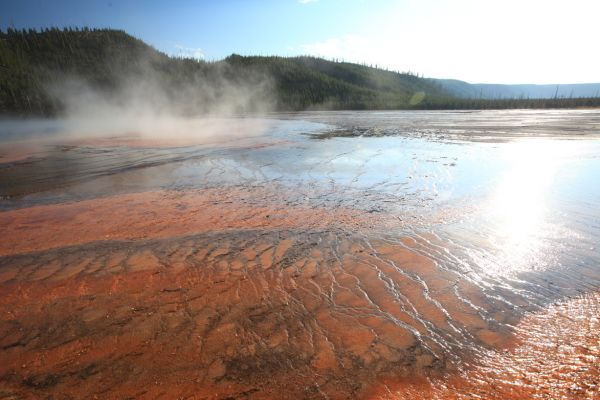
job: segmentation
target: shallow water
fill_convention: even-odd
[[[62,121],[13,122],[0,124],[0,221],[5,237],[0,246],[1,323],[0,390],[27,398],[52,393],[77,397],[101,393],[148,398],[182,396],[336,398],[468,397],[476,392],[492,398],[549,396],[591,398],[599,393],[598,381],[569,373],[552,375],[553,391],[548,391],[540,371],[549,350],[556,361],[588,370],[599,361],[598,335],[593,333],[600,282],[600,185],[600,111],[395,112],[323,112],[275,115],[219,121],[220,130],[235,126],[236,136],[203,134],[215,124],[190,124],[184,137],[147,136],[134,131],[81,137],[72,132],[65,136]],[[561,347],[541,350],[545,341],[567,342],[568,326],[557,325],[549,334],[539,325],[562,308],[573,313],[561,321],[588,320],[585,357],[572,362]],[[517,372],[536,383],[521,392],[506,384]],[[571,390],[574,381],[583,379],[587,386]],[[515,368],[509,373],[502,368],[513,361]],[[244,136],[243,124],[254,127]]]

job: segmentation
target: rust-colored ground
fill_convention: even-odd
[[[469,398],[474,392],[493,398],[528,397],[549,392],[548,398],[575,396],[584,398],[597,389],[598,331],[598,297],[590,296],[534,314],[519,323],[521,344],[516,347],[508,326],[517,322],[510,309],[496,303],[474,282],[470,282],[411,250],[417,243],[409,239],[394,242],[377,240],[355,233],[371,224],[370,216],[354,211],[330,211],[308,207],[276,208],[262,190],[212,189],[189,192],[154,192],[124,195],[51,206],[40,206],[0,213],[5,232],[0,263],[0,361],[1,393],[8,398],[247,398],[380,398]],[[464,371],[464,360],[480,361],[485,353],[483,366]],[[492,323],[486,309],[495,316]],[[379,382],[388,382],[381,391]],[[493,349],[512,349],[505,353]]]
[[[72,203],[34,207],[0,213],[4,236],[0,248],[0,394],[7,398],[321,398],[470,398],[475,392],[485,397],[593,398],[598,388],[598,297],[592,294],[529,316],[518,323],[516,343],[509,327],[519,322],[513,309],[492,303],[484,287],[440,266],[416,251],[418,243],[409,238],[396,241],[378,239],[358,232],[376,222],[371,214],[341,209],[334,212],[309,205],[285,207],[266,188],[226,188],[179,192],[160,191],[114,196]]]
[[[271,191],[258,187],[230,187],[223,189],[210,189],[179,191],[157,191],[113,196],[65,204],[37,206],[0,213],[0,224],[3,228],[4,237],[0,244],[0,256],[81,244],[101,240],[132,240],[156,238],[165,238],[195,233],[240,229],[274,229],[287,228],[320,229],[340,227],[352,230],[373,226],[379,217],[349,209],[339,209],[333,210],[308,203],[291,207],[281,200],[286,196],[280,191]]]
[[[32,143],[26,142],[16,143],[11,143],[10,147],[10,151],[7,151],[6,146],[0,146],[0,164],[9,163],[25,160],[25,159],[38,156],[45,154],[45,150],[43,145]]]
[[[484,357],[478,361],[478,365],[461,373],[447,376],[443,379],[423,380],[419,382],[405,382],[391,381],[384,385],[375,397],[383,399],[425,398],[436,399],[470,399],[474,398],[497,399],[600,399],[600,293],[595,292],[549,306],[547,310],[529,315],[517,325],[515,345],[502,351],[491,351]]]
[[[168,397],[218,395],[239,397],[256,392],[256,397],[313,397],[322,392],[337,399],[362,393],[378,373],[417,374],[442,363],[443,351],[435,343],[418,340],[416,332],[431,329],[390,299],[383,282],[374,271],[360,270],[368,262],[379,263],[376,257],[364,254],[370,249],[352,244],[335,235],[306,237],[299,243],[296,235],[286,231],[262,236],[259,231],[235,235],[241,243],[228,243],[227,237],[198,236],[134,246],[109,243],[102,246],[84,247],[47,256],[55,262],[31,264],[31,256],[12,257],[4,266],[1,308],[3,312],[1,375],[9,393],[32,398],[52,392],[77,398],[107,395],[155,398],[161,393]],[[442,336],[448,328],[444,316],[424,298],[421,290],[405,291],[412,304],[430,314]],[[326,238],[339,247],[340,254],[324,253],[309,242]],[[400,248],[396,256],[411,265],[433,266]],[[383,264],[379,265],[402,284],[405,278]],[[393,321],[405,321],[406,327]]]
[[[493,346],[507,339],[501,325],[491,326],[471,304],[485,304],[485,296],[476,285],[458,281],[458,274],[440,269],[432,261],[411,251],[412,241],[388,242],[372,240],[358,233],[374,221],[370,214],[342,210],[332,211],[310,206],[280,207],[261,189],[215,189],[190,192],[151,192],[9,211],[0,214],[1,225],[6,227],[0,257],[0,373],[3,395],[19,398],[38,398],[55,394],[68,398],[244,397],[265,398],[340,398],[366,396],[380,377],[415,377],[439,373],[455,367],[455,351],[464,344],[463,332],[470,331],[474,342]],[[458,302],[457,291],[470,298],[472,303]]]
[[[503,283],[447,266],[434,256],[447,249],[439,238],[423,233],[410,238],[384,234],[387,227],[399,228],[400,221],[382,213],[312,202],[309,197],[271,183],[182,190],[157,190],[106,196],[80,201],[36,206],[0,212],[0,399],[156,399],[349,399],[457,399],[486,398],[599,399],[600,331],[600,294],[591,291],[573,299],[561,299],[532,313],[532,302]],[[143,145],[161,146],[146,139]]]

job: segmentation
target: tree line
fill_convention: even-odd
[[[475,109],[599,107],[600,98],[508,99],[466,99],[453,96],[433,80],[410,73],[394,72],[363,65],[310,57],[244,56],[234,54],[222,60],[213,62],[168,56],[123,31],[110,29],[93,29],[83,28],[8,29],[0,32],[0,113],[22,115],[58,115],[65,108],[60,90],[52,91],[70,79],[77,79],[104,93],[116,91],[133,77],[145,76],[160,88],[168,99],[181,105],[181,109],[189,113],[203,112],[210,105],[240,93],[235,88],[245,88],[250,99],[236,111],[254,111],[251,105],[268,103],[273,110],[340,109]]]

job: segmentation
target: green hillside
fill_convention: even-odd
[[[251,89],[257,100],[268,100],[275,110],[298,110],[310,108],[348,109],[404,108],[417,106],[430,98],[441,98],[446,94],[437,83],[408,74],[402,74],[350,63],[339,63],[311,57],[247,57],[232,55],[221,61],[209,62],[170,57],[122,31],[84,28],[80,29],[9,30],[0,34],[0,113],[15,113],[52,114],[61,111],[61,96],[50,96],[48,89],[74,77],[87,82],[96,89],[108,92],[117,89],[133,77],[148,77],[173,99],[185,102],[191,112],[202,111],[202,96],[210,103],[228,95],[227,91],[236,85]],[[195,89],[193,105],[201,109],[193,109],[182,94],[190,95]]]
[[[228,104],[227,112],[245,112],[271,110],[339,109],[415,109],[584,107],[600,105],[600,99],[554,99],[546,100],[512,99],[492,100],[480,98],[469,99],[462,93],[454,93],[436,80],[344,62],[335,62],[313,57],[265,57],[232,55],[221,61],[212,62],[170,57],[122,31],[109,29],[65,28],[40,30],[14,30],[0,31],[0,114],[27,115],[55,115],[63,112],[74,88],[81,84],[107,96],[126,91],[134,84],[141,97],[155,102],[157,107],[170,107],[178,112],[192,114],[213,111],[221,104]]]

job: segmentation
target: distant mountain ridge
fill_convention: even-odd
[[[458,80],[448,79],[435,79],[442,87],[452,94],[458,97],[476,99],[476,98],[489,99],[542,99],[565,98],[595,98],[600,97],[600,83],[564,84],[473,84]]]

